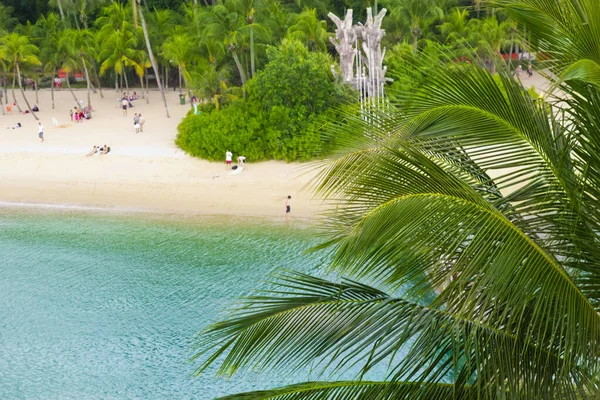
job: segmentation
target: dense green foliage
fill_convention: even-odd
[[[349,277],[338,280],[291,272],[276,273],[264,288],[245,298],[225,319],[211,326],[200,336],[199,373],[217,364],[219,374],[229,376],[242,371],[295,371],[308,369],[318,381],[230,396],[226,399],[315,400],[331,399],[470,400],[594,400],[600,397],[600,125],[600,9],[596,0],[498,0],[494,2],[533,34],[535,49],[546,54],[549,79],[557,90],[537,100],[514,78],[507,63],[485,64],[486,50],[472,63],[447,63],[442,56],[435,65],[413,74],[419,83],[399,82],[407,90],[397,95],[398,103],[350,121],[339,129],[348,132],[345,152],[327,161],[315,182],[317,194],[331,205],[321,225],[328,241],[321,246],[334,254],[325,275],[329,278],[332,271]],[[408,62],[419,67],[422,60],[405,55]],[[338,376],[354,375],[355,379],[335,381]],[[438,49],[429,49],[429,56],[435,59]]]
[[[324,152],[331,144],[321,138],[321,130],[332,118],[332,113],[342,104],[355,97],[350,88],[335,84],[329,70],[332,60],[324,53],[310,53],[302,43],[293,40],[283,42],[279,48],[270,47],[267,51],[270,62],[248,82],[248,100],[236,100],[224,109],[213,107],[202,107],[206,111],[200,115],[189,114],[180,125],[177,144],[190,154],[211,160],[223,160],[225,149],[229,149],[235,154],[247,156],[248,160],[279,159],[290,161],[309,159]]]
[[[307,159],[327,149],[331,143],[321,142],[317,129],[325,124],[324,114],[341,102],[344,89],[336,87],[329,97],[314,97],[315,93],[295,91],[294,79],[313,71],[284,63],[279,66],[290,85],[287,90],[277,85],[270,87],[259,80],[273,80],[272,73],[264,69],[273,62],[267,49],[279,46],[283,40],[299,40],[318,61],[337,54],[331,40],[335,26],[327,16],[330,11],[341,17],[352,7],[355,22],[366,20],[366,7],[388,10],[382,26],[386,32],[381,44],[387,48],[385,64],[389,65],[389,76],[397,80],[390,89],[412,90],[431,66],[433,53],[445,51],[445,61],[479,59],[491,69],[502,53],[520,51],[528,46],[528,36],[504,13],[481,3],[462,0],[175,0],[34,0],[20,1],[8,0],[0,4],[0,47],[7,33],[23,35],[35,48],[42,65],[19,65],[20,79],[16,79],[17,66],[5,58],[0,48],[0,69],[7,75],[5,90],[15,76],[15,82],[37,79],[38,87],[47,87],[56,77],[59,69],[66,73],[86,77],[87,103],[92,104],[94,86],[110,87],[127,92],[133,87],[144,97],[147,87],[177,88],[189,98],[193,96],[214,104],[220,115],[200,117],[211,121],[208,128],[194,134],[198,141],[190,136],[194,124],[203,124],[195,119],[182,125],[182,138],[178,141],[189,153],[213,159],[218,158],[212,146],[227,144],[255,159],[273,158],[291,160]],[[247,127],[239,121],[221,121],[240,113],[249,117]],[[267,101],[259,107],[255,104],[242,104],[242,98],[250,102]],[[239,134],[218,138],[218,132],[231,132]],[[318,72],[329,74],[329,69],[321,68]],[[237,102],[232,110],[227,110],[231,102]],[[327,101],[326,111],[320,104]],[[333,84],[328,76],[326,85]]]

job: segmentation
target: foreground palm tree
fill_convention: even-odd
[[[331,268],[353,278],[336,282],[287,271],[275,276],[267,290],[249,297],[227,319],[208,328],[201,337],[200,372],[213,363],[220,363],[219,374],[230,375],[241,369],[323,370],[329,374],[352,370],[356,380],[310,382],[272,390],[238,395],[231,398],[258,399],[596,399],[600,394],[600,128],[600,49],[600,15],[596,0],[502,0],[512,17],[526,24],[552,61],[549,65],[561,92],[545,101],[534,100],[503,66],[497,80],[486,70],[473,65],[442,67],[429,76],[425,85],[408,96],[404,110],[389,110],[366,122],[360,119],[335,132],[340,140],[347,136],[349,150],[327,165],[316,182],[317,192],[333,204],[323,223],[329,239],[323,246],[332,250]]]

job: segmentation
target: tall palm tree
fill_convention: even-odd
[[[181,33],[170,37],[163,43],[161,56],[172,61],[172,62],[178,66],[180,77],[180,91],[181,89],[181,78],[183,78],[191,99],[191,89],[189,84],[190,78],[190,72],[189,67],[194,58],[197,51],[191,36],[185,33]]]
[[[413,51],[417,53],[419,40],[425,36],[427,29],[443,16],[443,9],[439,6],[439,2],[435,2],[431,0],[390,0],[390,10],[389,21],[385,21],[388,27],[392,23],[391,28],[400,32],[409,29],[406,36],[411,35],[413,46]]]
[[[54,13],[50,13],[46,16],[42,16],[36,23],[38,30],[38,36],[41,37],[40,50],[40,57],[44,67],[44,73],[48,74],[52,77],[51,86],[52,109],[55,109],[54,84],[58,69],[61,65],[62,61],[62,50],[59,46],[60,34],[60,30],[64,28],[60,17]]]
[[[61,63],[60,68],[66,73],[66,77],[65,81],[70,92],[76,103],[79,105],[79,100],[75,94],[70,84],[70,74],[80,70],[81,66],[81,61],[77,52],[74,47],[73,37],[77,34],[75,29],[65,29],[59,32],[58,45]]]
[[[140,19],[144,35],[146,47],[156,78],[157,82],[161,95],[164,104],[165,112],[168,119],[169,116],[168,108],[163,86],[162,85],[159,78],[159,71],[158,66],[154,57],[147,27],[143,13],[142,7],[138,7],[137,9]],[[131,0],[134,2],[137,0]]]
[[[94,49],[96,40],[95,41],[95,36],[89,29],[79,29],[72,36],[72,46],[69,47],[75,52],[75,57],[79,57],[80,65],[84,72],[87,85],[87,104],[90,109],[92,108],[91,97],[91,85],[92,87],[88,66],[88,60],[91,56],[90,52]]]
[[[408,94],[403,110],[385,109],[374,121],[356,117],[347,127],[336,129],[336,135],[348,145],[346,150],[324,167],[315,184],[319,194],[333,204],[322,223],[329,240],[322,246],[332,250],[331,268],[351,277],[340,282],[289,272],[277,274],[268,289],[249,297],[229,317],[209,328],[201,337],[200,372],[213,363],[220,364],[219,373],[230,375],[245,367],[257,370],[311,368],[333,372],[354,371],[355,380],[309,382],[278,389],[228,397],[249,399],[596,399],[600,393],[600,234],[600,87],[596,72],[600,70],[600,42],[600,11],[595,0],[499,0],[517,22],[527,25],[539,46],[551,59],[549,65],[560,91],[545,101],[534,99],[510,74],[505,64],[499,64],[499,78],[475,65],[440,66],[420,88]]]
[[[127,94],[129,91],[129,86],[126,72],[128,67],[133,67],[138,74],[142,68],[136,61],[136,51],[135,49],[137,44],[136,37],[133,30],[129,29],[128,22],[123,22],[122,28],[117,30],[109,29],[100,33],[106,34],[102,36],[102,44],[100,57],[104,60],[101,65],[99,73],[102,76],[108,69],[113,69],[116,75],[120,76],[125,80]]]
[[[20,67],[29,65],[34,66],[42,65],[36,54],[40,51],[35,45],[31,44],[28,38],[17,33],[12,33],[0,39],[7,59],[8,59],[13,67],[13,99],[14,97],[14,82],[15,74],[18,81],[20,91],[29,111],[36,120],[40,120],[39,119],[32,110],[28,100],[23,90],[22,84]]]
[[[493,74],[496,63],[493,61],[501,56],[501,50],[511,43],[511,35],[512,21],[506,20],[500,22],[496,16],[492,15],[482,20],[476,19],[469,20],[469,26],[473,41],[477,44],[477,47],[480,52],[480,56],[485,59],[488,63]]]
[[[302,13],[297,16],[293,25],[288,28],[288,37],[302,41],[310,50],[314,51],[316,50],[325,51],[328,38],[330,36],[327,32],[327,26],[326,21],[318,19],[316,9],[305,9]]]

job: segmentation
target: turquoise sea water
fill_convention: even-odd
[[[229,379],[215,378],[213,370],[197,378],[191,377],[196,365],[188,361],[194,353],[193,340],[199,330],[214,321],[235,303],[235,299],[261,285],[261,281],[275,268],[290,268],[307,272],[314,271],[323,255],[303,252],[315,242],[310,228],[294,221],[290,224],[276,221],[209,217],[161,216],[138,213],[130,214],[83,211],[0,207],[0,399],[207,399],[236,392],[266,388],[306,380],[308,376],[285,377],[270,373],[266,376],[247,373]]]

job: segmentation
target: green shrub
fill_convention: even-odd
[[[222,161],[227,148],[235,154],[241,154],[254,161],[269,159],[292,161],[301,161],[313,158],[328,150],[331,143],[321,138],[321,128],[333,117],[334,109],[356,97],[352,90],[345,86],[335,84],[329,69],[332,62],[329,56],[321,53],[310,53],[302,43],[295,41],[283,41],[279,48],[268,48],[269,62],[261,72],[248,82],[248,101],[238,100],[219,110],[208,108],[200,115],[189,114],[180,124],[176,144],[191,155],[215,161]]]

